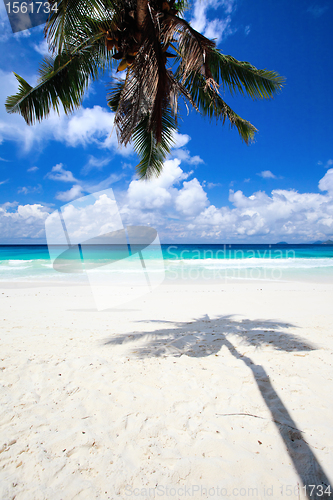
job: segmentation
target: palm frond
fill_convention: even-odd
[[[125,83],[124,81],[113,81],[115,82],[111,82],[111,84],[109,87],[109,92],[107,96],[107,103],[111,110],[112,111],[116,113],[118,109],[120,102]]]
[[[120,101],[115,118],[115,125],[117,129],[117,135],[119,142],[125,145],[130,141],[135,128],[144,118],[149,117],[148,126],[149,133],[154,128],[154,132],[158,143],[161,138],[161,123],[162,109],[165,104],[165,96],[167,92],[166,85],[166,71],[164,63],[164,55],[157,39],[156,26],[149,16],[147,16],[143,33],[144,34],[143,41],[132,65],[128,68],[125,84],[122,89]]]
[[[242,118],[230,108],[217,92],[211,87],[206,84],[206,81],[203,75],[196,74],[192,74],[185,83],[185,86],[190,93],[192,98],[200,112],[211,119],[215,118],[222,121],[223,125],[228,118],[231,128],[236,127],[242,140],[247,144],[252,141],[257,130],[250,122]]]
[[[164,162],[174,143],[174,133],[177,129],[173,115],[170,110],[164,110],[162,118],[162,127],[161,142],[156,142],[154,131],[148,131],[149,116],[146,116],[136,127],[132,136],[134,148],[141,159],[136,169],[141,179],[149,179],[155,176],[159,176],[162,170]]]
[[[172,8],[177,10],[180,14],[184,14],[185,11],[189,8],[190,4],[190,2],[186,0],[177,0],[172,4]]]
[[[218,49],[214,49],[208,55],[206,64],[207,64],[211,73],[212,77],[217,83],[221,83],[223,89],[227,88],[232,94],[238,92],[243,95],[247,94],[254,99],[266,99],[270,98],[281,89],[285,79],[276,72],[263,69],[258,69],[249,63],[244,61],[240,61],[229,55],[222,54]]]
[[[248,144],[254,137],[256,128],[233,111],[220,96],[219,88],[258,99],[272,98],[281,88],[285,80],[274,71],[261,70],[248,63],[223,54],[217,49],[215,43],[193,29],[187,21],[178,15],[188,7],[189,0],[86,0],[50,0],[51,12],[46,24],[44,33],[53,56],[44,58],[40,67],[38,84],[33,88],[20,76],[15,74],[19,84],[18,93],[7,98],[6,108],[9,113],[20,113],[29,125],[45,118],[53,108],[58,112],[61,104],[66,114],[72,112],[81,105],[84,94],[90,83],[98,78],[113,63],[118,65],[119,71],[126,68],[126,80],[112,83],[107,99],[108,106],[115,114],[114,122],[119,143],[125,145],[131,141],[141,160],[137,168],[140,177],[147,178],[159,174],[173,143],[174,132],[177,128],[178,101],[181,97],[204,115],[218,120],[230,122],[231,127],[236,127],[242,139]],[[168,57],[173,57],[173,72],[167,64]],[[57,2],[57,12],[51,7]]]
[[[118,14],[121,8],[121,2],[118,0],[86,0],[83,2],[80,0],[51,0],[51,5],[57,3],[57,11],[52,11],[45,25],[44,32],[49,44],[50,49],[54,52],[60,53],[63,52],[65,43],[72,39],[79,38],[80,33],[89,37],[99,29],[99,23],[111,22],[114,17]]]
[[[19,82],[19,89],[17,94],[8,97],[5,105],[8,113],[20,113],[29,125],[46,118],[52,109],[59,111],[60,102],[66,114],[70,113],[80,106],[85,92],[91,81],[96,80],[101,72],[111,64],[111,59],[104,47],[104,42],[99,43],[102,35],[98,35],[87,41],[72,52],[66,51],[62,53],[55,58],[45,57],[39,70],[40,77],[36,87],[31,87],[21,76],[14,74]]]
[[[208,55],[215,47],[215,43],[205,37],[200,33],[193,29],[187,21],[174,15],[169,15],[165,21],[165,31],[164,36],[166,44],[170,43],[176,35],[178,38],[178,55],[177,62],[179,63],[178,74],[182,76],[182,81],[185,81],[189,75],[193,72],[199,71],[205,64]]]

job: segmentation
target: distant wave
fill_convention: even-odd
[[[299,275],[325,275],[329,277],[333,275],[333,258],[251,258],[224,258],[216,259],[212,258],[202,259],[157,259],[148,257],[149,265],[149,272],[156,273],[165,268],[167,278],[185,277],[195,274],[200,273],[208,278],[216,276],[228,276],[228,270],[234,278],[251,275],[251,270],[258,275],[268,276],[267,270],[271,270],[271,274],[275,271],[285,278],[295,273]],[[66,274],[55,271],[49,259],[39,259],[15,260],[11,259],[0,261],[0,281],[28,281],[32,280],[71,281],[80,281],[86,279],[86,274]],[[132,258],[118,261],[116,268],[100,266],[91,272],[104,272],[111,276],[131,273],[135,274],[143,271],[135,266]],[[86,264],[94,262],[101,264],[110,262],[104,259],[86,260]]]
[[[242,259],[191,259],[177,260],[177,259],[166,261],[166,267],[179,266],[201,267],[207,269],[219,269],[242,268],[276,268],[274,267],[293,269],[297,268],[302,269],[329,267],[333,267],[333,259],[329,258],[318,258],[314,259],[308,258],[291,258],[285,259],[271,258],[273,259],[265,258],[246,258]]]

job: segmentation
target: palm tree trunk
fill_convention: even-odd
[[[139,40],[141,43],[142,32],[147,14],[148,8],[148,0],[137,0],[137,20],[138,34]]]

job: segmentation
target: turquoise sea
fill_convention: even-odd
[[[167,280],[186,280],[208,282],[214,280],[268,280],[333,282],[333,245],[313,244],[292,245],[272,244],[231,245],[215,244],[163,244],[161,253],[160,248],[153,245],[142,250],[141,258],[149,261],[151,272],[158,271],[164,266]],[[0,281],[4,282],[41,281],[65,281],[74,279],[80,281],[81,277],[80,273],[66,273],[55,270],[51,261],[47,245],[0,245]],[[103,265],[109,263],[113,260],[121,261],[121,266],[117,265],[117,272],[128,272],[128,263],[136,257],[124,258],[123,250],[115,246],[101,245],[94,245],[89,250],[84,261],[86,268],[94,268],[103,269]],[[77,252],[72,255],[68,254],[66,258],[73,261],[81,256]],[[112,272],[109,267],[104,272]]]

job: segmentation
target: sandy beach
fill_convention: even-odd
[[[189,498],[245,498],[250,499],[307,498],[306,485],[316,485],[312,498],[333,498],[320,492],[333,477],[332,376],[333,327],[333,284],[251,282],[219,284],[163,284],[152,293],[116,309],[96,312],[85,287],[14,286],[2,282],[0,289],[1,310],[0,399],[0,499],[31,500]]]

